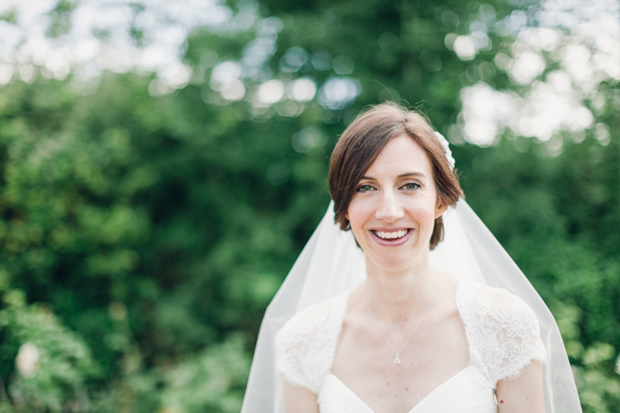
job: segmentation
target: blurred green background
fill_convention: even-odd
[[[367,105],[392,100],[419,108],[451,142],[467,199],[526,274],[553,311],[564,337],[585,412],[620,412],[620,92],[620,35],[618,2],[604,0],[586,8],[578,0],[569,8],[553,0],[323,1],[67,1],[5,2],[0,11],[0,412],[239,412],[255,343],[264,310],[329,203],[326,181],[329,154],[346,125]]]

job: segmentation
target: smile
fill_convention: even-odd
[[[395,229],[391,231],[387,230],[387,228],[382,228],[382,230],[377,229],[369,231],[373,239],[379,244],[383,246],[390,247],[396,247],[405,244],[412,237],[414,233],[414,229],[410,228],[402,229]]]
[[[402,230],[393,232],[375,231],[372,232],[378,237],[385,240],[394,240],[399,239],[407,235],[410,230],[406,229],[407,230]]]

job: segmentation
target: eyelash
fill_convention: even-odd
[[[356,190],[356,192],[369,192],[371,188],[373,187],[368,184],[361,184]],[[370,188],[367,190],[363,190],[363,188]]]
[[[415,182],[409,182],[402,186],[402,188],[404,188],[408,186],[413,185],[416,187],[414,188],[406,188],[410,190],[420,189],[421,187],[421,185],[419,183]]]
[[[406,190],[416,190],[421,188],[420,184],[416,182],[409,182],[400,187]],[[359,193],[368,192],[373,189],[374,189],[371,185],[367,184],[361,184],[356,190],[356,192],[361,192]],[[406,188],[409,186],[416,186],[413,188]]]

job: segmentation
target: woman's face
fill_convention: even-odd
[[[442,214],[445,208],[438,203],[431,162],[426,153],[419,144],[405,134],[391,140],[386,146],[358,184],[348,209],[347,218],[350,222],[351,228],[369,263],[385,269],[396,271],[414,267],[421,258],[427,256],[430,249],[429,242],[434,226],[434,220]]]

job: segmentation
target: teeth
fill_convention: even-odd
[[[394,232],[390,232],[374,231],[376,235],[383,239],[395,239],[400,238],[404,236],[408,233],[408,230],[402,230],[400,231]]]

